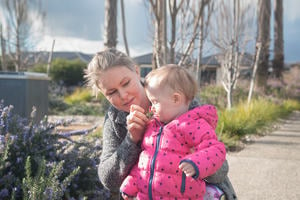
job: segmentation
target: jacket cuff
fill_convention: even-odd
[[[196,172],[195,175],[192,176],[192,178],[197,179],[198,178],[200,174],[199,175],[199,170],[197,166],[193,161],[186,159],[183,160],[182,161],[181,159],[180,164],[183,162],[186,162],[192,165],[194,168]]]

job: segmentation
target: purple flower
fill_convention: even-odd
[[[0,193],[0,199],[4,198],[9,196],[9,192],[8,189],[5,188],[1,190]]]

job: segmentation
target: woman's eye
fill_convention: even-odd
[[[114,91],[116,90],[112,91],[106,94],[109,96],[111,96],[117,91]]]
[[[123,86],[127,86],[130,82],[131,81],[126,81],[123,85]]]

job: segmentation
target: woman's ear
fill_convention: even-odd
[[[137,65],[135,65],[135,70],[138,76],[140,76],[140,67]]]

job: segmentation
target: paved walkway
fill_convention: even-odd
[[[242,151],[238,152],[229,153],[227,158],[229,162],[230,171],[229,172],[229,176],[237,194],[239,200],[300,200],[300,112],[298,111],[292,113],[277,130],[265,136],[258,139],[252,144],[246,146]]]

